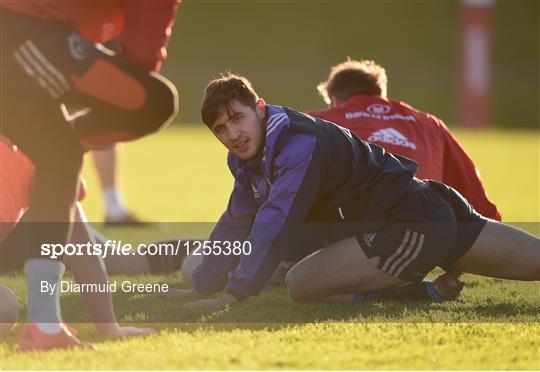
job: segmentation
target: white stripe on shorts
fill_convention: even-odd
[[[409,239],[410,234],[410,230],[408,229],[407,228],[405,235],[405,236],[400,246],[396,252],[386,260],[383,267],[382,266],[382,270],[386,272],[388,268],[388,265],[390,265],[391,261],[398,257],[401,253],[407,243]]]
[[[412,251],[415,246],[417,239],[418,233],[413,231],[413,235],[410,243],[408,248],[407,249],[390,267],[388,271],[389,274],[394,275],[392,274],[400,263],[407,258]]]
[[[397,278],[406,266],[407,267],[410,263],[416,259],[420,252],[422,248],[424,240],[424,234],[420,234],[420,237],[419,242],[415,251],[412,256],[403,263],[394,274]]]

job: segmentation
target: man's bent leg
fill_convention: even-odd
[[[356,237],[351,237],[336,242],[329,246],[316,252],[302,260],[289,271],[286,277],[286,283],[292,298],[298,301],[319,300],[333,295],[349,293],[359,291],[373,291],[397,286],[407,281],[393,276],[377,268],[380,258],[374,257],[368,259],[361,248]]]
[[[477,239],[467,253],[454,263],[453,267],[464,272],[485,276],[504,279],[523,280],[527,281],[540,280],[540,239],[516,228],[495,221],[489,220],[485,225]]]
[[[387,299],[406,300],[429,300],[440,301],[455,298],[463,286],[457,279],[449,281],[449,275],[443,276],[432,283],[422,281],[426,274],[445,260],[455,241],[456,226],[451,209],[444,203],[433,205],[425,203],[432,194],[418,193],[400,208],[408,211],[416,207],[415,213],[419,216],[402,215],[398,208],[396,215],[406,221],[420,220],[435,217],[438,222],[390,222],[375,232],[341,240],[307,257],[291,269],[286,280],[293,298],[299,300],[320,299],[339,294],[375,292],[361,297],[371,301]],[[393,288],[402,284],[399,289]]]

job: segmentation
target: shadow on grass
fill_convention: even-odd
[[[240,329],[259,329],[276,330],[300,324],[315,323],[459,323],[521,323],[540,322],[540,307],[537,300],[529,299],[532,294],[517,296],[514,287],[491,288],[491,293],[484,298],[478,289],[485,287],[485,283],[472,285],[468,284],[471,291],[466,294],[467,301],[452,301],[444,303],[412,302],[401,303],[397,302],[371,303],[358,305],[329,303],[297,303],[291,300],[285,287],[275,286],[268,287],[261,296],[254,297],[244,304],[233,304],[228,308],[218,311],[210,311],[195,313],[181,308],[185,303],[173,298],[157,298],[153,295],[132,294],[119,291],[113,295],[116,317],[121,324],[154,327],[164,330],[180,330],[188,332],[209,328],[225,330]],[[61,298],[62,312],[65,321],[69,323],[92,323],[93,321],[79,293],[63,293]],[[176,275],[170,275],[163,281],[164,277],[150,276],[137,276],[137,282],[149,282],[156,283],[159,279],[175,288],[190,288],[185,285],[180,285]],[[20,310],[21,317],[20,321],[24,321],[27,306],[23,306]],[[107,320],[98,318],[99,323]],[[118,276],[117,281],[124,279]]]
[[[509,297],[505,303],[501,298],[480,300],[476,298],[472,301],[452,301],[444,303],[409,302],[405,303],[392,302],[364,304],[360,305],[328,303],[296,303],[289,298],[284,287],[270,287],[260,296],[253,298],[246,304],[235,304],[223,310],[194,313],[182,309],[183,302],[170,298],[156,298],[150,295],[135,295],[121,292],[114,295],[114,300],[117,318],[120,324],[141,327],[151,327],[162,332],[174,332],[193,333],[201,331],[226,332],[237,330],[263,330],[273,332],[313,323],[369,324],[374,323],[538,323],[540,318],[540,308],[537,304]],[[65,321],[79,328],[81,339],[90,342],[99,343],[107,341],[96,333],[90,316],[80,295],[76,293],[65,293],[62,297],[62,310]],[[20,327],[19,323],[15,331],[3,336],[0,343],[9,350],[15,351]],[[22,308],[21,315],[27,312]],[[171,283],[178,287],[178,283]]]
[[[538,322],[540,315],[540,309],[535,303],[508,297],[481,299],[476,298],[471,301],[451,301],[443,303],[419,302],[400,302],[368,303],[359,305],[328,303],[297,303],[291,300],[284,287],[270,287],[260,296],[252,298],[246,304],[233,304],[224,310],[192,312],[181,307],[186,303],[173,298],[157,298],[152,295],[136,295],[125,293],[114,293],[114,301],[117,319],[122,323],[168,323],[172,325],[184,323],[203,324],[232,324],[237,326],[259,324],[266,326],[270,325],[327,322],[367,323],[376,322],[411,323],[466,322],[494,322]],[[62,309],[64,317],[68,322],[90,322],[91,319],[79,294],[65,294],[62,298]]]

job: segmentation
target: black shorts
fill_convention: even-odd
[[[385,224],[376,231],[357,236],[358,241],[367,257],[381,257],[377,268],[391,275],[410,281],[420,281],[434,268],[438,266],[447,270],[451,268],[453,263],[467,252],[474,243],[486,223],[487,219],[476,212],[465,198],[452,188],[439,182],[433,181],[421,181],[420,190],[404,196],[392,210]]]

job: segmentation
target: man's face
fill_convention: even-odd
[[[266,113],[266,107],[264,102],[261,98],[254,109],[235,100],[230,103],[230,112],[224,107],[221,108],[219,116],[214,122],[211,129],[215,136],[224,144],[227,149],[240,158],[244,160],[248,160],[253,158],[263,149],[265,137],[264,132],[264,121]]]

